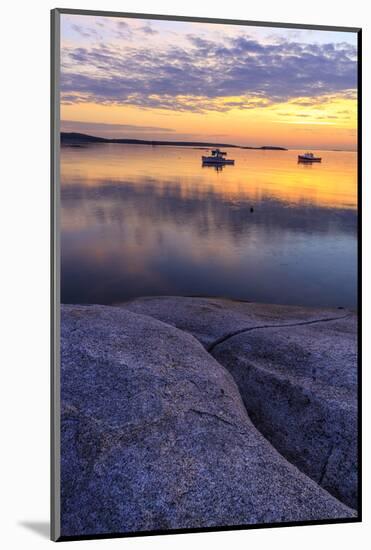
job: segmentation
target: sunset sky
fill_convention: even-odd
[[[293,148],[356,150],[357,56],[357,37],[355,33],[283,29],[229,25],[72,15],[62,14],[61,22],[61,129],[107,137],[125,137],[155,140],[187,140],[210,141],[256,146],[277,145]]]

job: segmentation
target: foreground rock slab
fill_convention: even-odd
[[[250,417],[256,426],[289,461],[349,506],[357,508],[357,339],[356,316],[353,312],[342,309],[324,309],[258,304],[217,299],[176,297],[155,297],[138,299],[123,305],[128,309],[151,315],[192,333],[233,376],[238,386]]]
[[[213,356],[231,372],[240,390],[249,415],[257,427],[285,457],[322,486],[350,506],[357,508],[357,368],[355,348],[355,331],[349,329],[355,320],[350,318],[328,323],[300,326],[289,329],[273,328],[242,333],[215,347]]]
[[[133,312],[148,315],[192,334],[209,350],[220,341],[228,337],[236,332],[257,327],[285,325],[341,317],[350,313],[348,310],[340,309],[308,308],[308,307],[276,305],[247,302],[216,298],[162,296],[158,297],[142,297],[117,305]]]
[[[118,308],[101,306],[62,306],[61,341],[62,381],[62,457],[61,477],[62,499],[62,535],[105,533],[205,527],[355,517],[355,512],[341,503],[281,456],[253,425],[248,416],[233,378],[201,345],[194,337],[152,318]]]

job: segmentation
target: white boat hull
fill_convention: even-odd
[[[314,158],[309,157],[301,156],[303,155],[298,155],[298,161],[301,162],[307,162],[311,163],[316,162],[321,162],[322,160],[322,158],[318,157],[312,157]]]
[[[233,165],[235,161],[230,159],[221,159],[223,158],[217,159],[219,158],[202,157],[202,162],[203,164],[216,165],[224,165],[228,164],[229,165]]]

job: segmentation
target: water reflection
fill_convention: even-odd
[[[212,169],[216,171],[217,172],[221,172],[225,167],[226,166],[219,164],[221,165],[209,165],[202,163],[201,166],[204,169]]]
[[[102,145],[79,149],[62,149],[62,303],[110,303],[142,295],[217,295],[265,302],[340,306],[354,306],[356,302],[356,159],[353,153],[323,153],[328,165],[297,166],[295,152],[257,151],[233,151],[236,166],[200,168],[200,151],[161,147]]]

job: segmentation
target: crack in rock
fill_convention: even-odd
[[[322,485],[324,479],[327,471],[328,464],[332,454],[335,447],[335,443],[331,443],[330,447],[324,462],[321,473],[318,483],[321,485]]]
[[[231,332],[221,337],[216,340],[206,348],[210,354],[215,348],[217,346],[225,342],[231,338],[246,332],[248,332],[259,329],[277,328],[292,327],[308,325],[313,324],[338,320],[346,318],[351,316],[351,313],[338,317],[319,319],[301,322],[282,324],[262,325],[251,327],[243,328],[236,331]]]
[[[192,412],[193,412],[202,416],[208,416],[217,419],[217,420],[235,428],[237,428],[237,426],[233,423],[225,419],[214,413],[209,412],[207,411],[203,411],[198,409],[190,408],[189,411]]]

